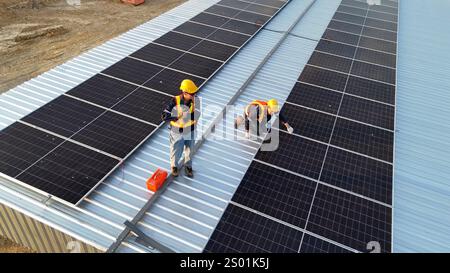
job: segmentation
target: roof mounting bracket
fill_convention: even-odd
[[[137,237],[136,242],[137,242],[143,245],[152,249],[155,249],[163,253],[175,253],[173,250],[163,245],[157,241],[151,238],[144,233],[134,224],[127,220],[124,224],[131,232],[135,233]]]

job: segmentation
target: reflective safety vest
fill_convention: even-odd
[[[249,117],[250,115],[249,116],[250,111],[249,111],[251,107],[255,106],[259,106],[260,111],[259,112],[259,122],[262,122],[265,116],[265,114],[267,111],[267,106],[268,108],[267,102],[258,100],[254,100],[246,107],[245,112],[246,116]]]
[[[195,100],[193,99],[190,106],[189,113],[191,115],[188,115],[189,120],[186,123],[183,117],[183,108],[181,104],[181,95],[175,97],[176,105],[177,108],[178,120],[170,122],[171,126],[173,126],[179,128],[186,128],[190,126],[195,125],[196,121],[192,118],[192,116],[195,112]]]

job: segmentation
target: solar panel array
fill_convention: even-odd
[[[0,132],[0,172],[15,179],[60,199],[74,204],[78,203],[91,191],[161,125],[160,114],[165,104],[175,95],[179,93],[179,83],[186,78],[191,78],[198,86],[202,85],[211,77],[259,30],[289,2],[281,0],[222,0],[176,28],[43,106]]]
[[[396,44],[398,13],[397,1],[381,1],[381,5],[368,5],[365,1],[343,0],[337,10],[282,109],[295,130],[293,136],[280,129],[280,147],[271,153],[259,150],[204,250],[208,252],[366,252],[379,245],[381,252],[391,252],[392,185],[396,68]]]

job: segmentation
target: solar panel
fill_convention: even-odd
[[[277,150],[272,152],[266,151],[259,151],[255,158],[257,159],[283,168],[312,178],[317,179],[319,176],[322,163],[326,150],[326,145],[310,140],[291,135],[280,131],[279,140],[280,144]]]
[[[202,12],[191,19],[190,20],[190,21],[204,24],[216,27],[220,27],[222,26],[229,21],[229,18],[224,17]]]
[[[286,227],[296,226],[303,232],[298,251],[306,253],[327,253],[368,252],[371,245],[379,245],[381,252],[391,252],[393,152],[396,70],[396,48],[397,10],[395,2],[384,0],[385,6],[370,6],[361,1],[343,0],[282,108],[283,113],[294,128],[294,134],[289,136],[282,127],[279,137],[279,148],[274,151],[259,150],[232,199],[232,204],[241,206],[240,215],[254,214],[265,217],[266,221],[276,221]],[[208,251],[219,249],[241,249],[243,239],[233,241],[237,228],[226,229],[226,225],[230,225],[228,209],[207,245]],[[247,222],[239,226],[240,238],[248,235],[242,232],[261,225],[259,220],[258,224]],[[292,234],[292,240],[296,242],[297,234]]]
[[[66,137],[70,137],[103,113],[103,109],[81,101],[65,96],[60,96],[33,112],[23,118],[22,120],[39,127],[56,133]]]
[[[379,82],[352,76],[350,76],[347,85],[346,89],[346,93],[347,93],[374,100],[386,103],[393,104],[395,103],[395,86],[386,84]]]
[[[144,84],[144,86],[150,88],[166,93],[170,95],[177,95],[180,93],[179,89],[179,85],[181,81],[187,78],[191,79],[198,87],[205,82],[205,79],[193,76],[188,74],[173,70],[169,69],[164,69],[163,71],[152,78]]]
[[[159,124],[161,120],[160,119],[160,115],[164,108],[167,103],[171,98],[170,96],[152,91],[144,88],[140,88],[127,97],[111,109],[140,119],[155,124]]]
[[[388,164],[372,159],[346,151],[332,147],[330,147],[324,165],[321,180],[322,181],[346,190],[366,196],[387,204],[392,204],[392,166]]]
[[[167,66],[184,54],[184,51],[178,50],[152,43],[152,44],[147,45],[130,55],[133,57],[160,65]]]
[[[369,124],[385,128],[390,130],[394,130],[394,112],[395,110],[393,106],[388,105],[364,99],[346,95],[344,95],[340,109],[339,114],[340,116],[359,121]]]
[[[127,83],[116,79],[99,74],[98,74],[84,82],[67,92],[68,95],[76,97],[93,103],[105,107],[110,108],[136,89],[136,86]]]
[[[299,78],[300,81],[306,83],[339,91],[343,91],[347,80],[347,75],[342,73],[336,72],[329,70],[319,68],[306,65],[302,73]]]
[[[370,242],[374,242],[379,243],[382,252],[389,252],[391,248],[391,222],[392,212],[391,208],[385,206],[330,187],[319,184],[311,210],[310,217],[308,223],[307,230],[324,237],[352,248],[359,251],[367,251],[367,247]]]
[[[301,228],[304,228],[315,190],[316,182],[290,174],[286,174],[285,172],[272,167],[267,167],[266,165],[253,161],[231,201],[233,201]]]
[[[336,123],[331,142],[331,144],[356,152],[360,153],[379,159],[390,162],[392,162],[393,144],[393,132],[355,122],[340,118],[338,118]]]
[[[294,128],[294,133],[300,133],[304,136],[310,138],[315,139],[322,142],[327,142],[330,138],[332,132],[333,124],[335,120],[335,117],[331,115],[304,108],[300,106],[297,106],[289,104],[285,104],[281,111],[285,116],[289,117],[289,124]]]
[[[245,34],[252,35],[259,29],[259,26],[255,24],[244,22],[236,20],[230,20],[221,27],[224,29],[240,32]]]
[[[341,99],[343,95],[342,93],[329,90],[323,88],[317,87],[302,83],[297,82],[290,94],[287,101],[310,108],[315,109],[333,114],[337,114]]]
[[[359,36],[358,35],[342,32],[330,29],[327,29],[322,37],[324,39],[335,41],[352,45],[357,45],[359,40]]]
[[[354,54],[356,50],[356,47],[349,45],[338,43],[331,41],[324,40],[320,40],[319,44],[317,45],[316,50],[327,53],[349,58],[353,58]]]
[[[313,54],[311,57],[308,62],[308,64],[338,71],[339,72],[348,73],[350,70],[352,62],[352,60],[348,58],[345,58],[316,51],[315,50]]]
[[[262,253],[266,252],[287,253],[297,253],[301,242],[302,232],[262,216],[236,206],[230,204],[227,208],[205,248],[203,252],[226,253]]]
[[[106,152],[121,158],[125,157],[151,133],[157,128],[154,125],[147,124],[109,111],[99,117],[76,134],[71,138],[77,141]]]
[[[352,253],[352,252],[346,249],[318,238],[307,234],[305,234],[302,243],[300,251],[300,253]]]
[[[216,59],[221,61],[225,61],[233,54],[237,51],[237,48],[221,44],[216,43],[209,41],[202,41],[189,52],[200,54],[204,56]]]
[[[178,27],[173,30],[181,33],[186,34],[192,35],[200,38],[204,38],[208,36],[217,30],[217,28],[191,22],[187,21],[189,22],[184,23]]]
[[[15,123],[0,132],[0,168],[1,172],[11,177],[15,177],[53,149],[63,142],[63,139],[54,136],[44,132],[25,125],[21,123]]]
[[[30,114],[20,122],[15,123],[1,132],[0,139],[0,169],[4,174],[14,177],[20,174],[18,179],[55,197],[75,204],[80,202],[85,195],[91,191],[113,170],[118,166],[118,161],[126,158],[161,125],[160,114],[163,108],[173,95],[179,94],[179,83],[186,78],[192,79],[199,87],[219,70],[222,65],[238,50],[277,12],[285,5],[287,1],[269,0],[249,1],[224,0],[221,5],[234,5],[236,8],[215,5],[152,42],[75,87],[68,92]],[[257,2],[268,3],[273,7],[254,4]],[[89,166],[97,167],[99,172],[93,172]],[[247,22],[232,20],[235,16]]]
[[[66,141],[50,153],[38,161],[32,166],[17,177],[17,179],[37,188],[71,203],[76,203],[81,199],[120,162],[118,160],[70,142]]]
[[[158,73],[163,69],[162,67],[138,60],[126,57],[117,63],[102,71],[102,73],[124,80],[137,84],[142,84],[150,78]]]
[[[190,54],[185,54],[168,67],[175,69],[196,75],[202,77],[207,78],[211,76],[223,63],[218,61],[213,60],[199,56]]]
[[[397,67],[396,66],[396,56],[392,54],[389,54],[377,51],[369,50],[370,49],[359,48],[356,53],[355,58],[359,60],[375,64],[386,66],[393,68]]]

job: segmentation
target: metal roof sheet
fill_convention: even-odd
[[[450,1],[431,1],[409,0],[401,2],[399,24],[397,104],[394,176],[394,203],[393,244],[395,252],[450,252],[450,98],[449,94],[450,86],[450,32],[444,30],[450,23],[449,13]]]

